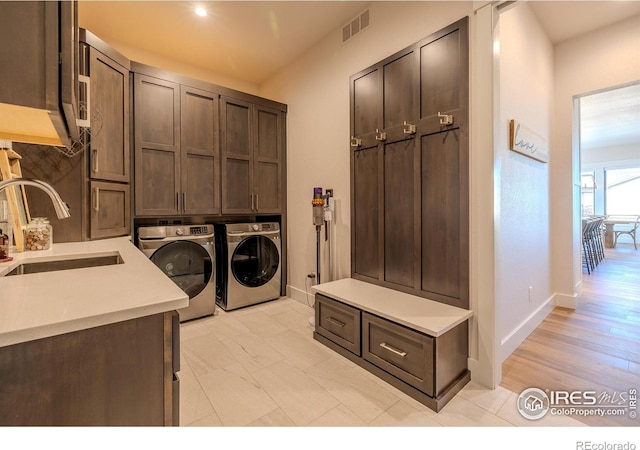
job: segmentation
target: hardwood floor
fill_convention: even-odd
[[[640,251],[629,244],[606,250],[605,258],[590,276],[584,269],[583,275],[582,292],[578,299],[576,310],[556,307],[543,322],[509,357],[503,364],[503,387],[517,393],[529,387],[553,390],[586,390],[610,393],[628,393],[631,388],[640,391]],[[570,416],[592,426],[640,426],[640,419],[631,420],[628,412],[623,416],[593,417]]]

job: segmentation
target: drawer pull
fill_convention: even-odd
[[[341,327],[341,328],[345,326],[345,323],[333,318],[334,317],[329,316],[327,319],[327,321],[337,326]]]
[[[379,346],[389,351],[402,357],[404,357],[408,354],[406,352],[399,350],[395,349],[384,342],[383,342],[379,344]]]

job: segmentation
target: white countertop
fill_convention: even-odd
[[[316,292],[350,305],[435,337],[440,336],[449,330],[473,316],[473,311],[460,308],[398,291],[350,278],[320,284],[312,287]]]
[[[54,243],[49,250],[12,253],[13,261],[0,264],[0,347],[164,312],[186,307],[188,303],[188,296],[133,245],[128,237],[94,241],[67,243]],[[123,264],[2,277],[20,263],[114,254],[118,252],[122,256]]]

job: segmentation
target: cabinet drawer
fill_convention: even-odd
[[[347,305],[324,296],[320,294],[316,294],[315,316],[316,332],[321,335],[359,356],[361,355],[361,333],[360,335],[361,321],[360,310]]]
[[[362,314],[362,334],[363,344],[362,355],[364,359],[420,390],[430,396],[434,396],[434,338],[365,312]]]

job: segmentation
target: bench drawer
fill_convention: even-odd
[[[362,355],[364,359],[402,380],[430,396],[434,396],[434,338],[368,313],[362,312]]]
[[[361,313],[359,309],[355,308],[319,294],[316,294],[315,313],[315,331],[319,334],[359,356],[361,355]]]

